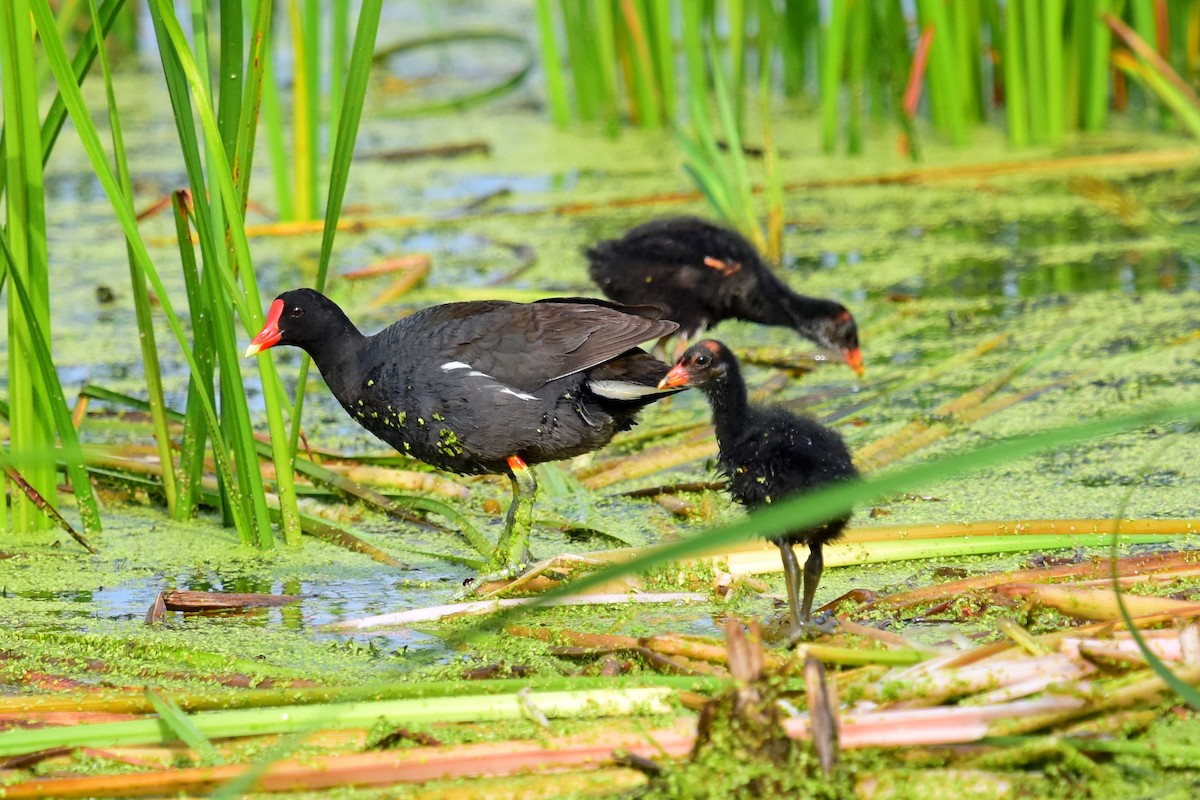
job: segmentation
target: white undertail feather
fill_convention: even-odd
[[[588,388],[596,395],[612,400],[627,401],[636,400],[660,393],[656,386],[615,380],[592,380],[587,383]]]

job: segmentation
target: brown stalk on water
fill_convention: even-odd
[[[470,490],[464,485],[444,476],[429,472],[421,472],[367,464],[360,464],[350,460],[340,463],[323,462],[323,466],[327,469],[341,475],[348,480],[363,486],[378,486],[393,489],[439,495],[453,499],[464,500],[470,496]]]
[[[1051,608],[1076,619],[1093,620],[1116,620],[1121,618],[1116,594],[1113,590],[1082,589],[1057,585],[1051,586],[1041,584],[1021,583],[1004,585],[996,588],[996,593],[1006,598],[1023,600],[1030,605]],[[1200,602],[1193,602],[1123,593],[1123,598],[1131,616],[1137,618],[1153,616],[1168,616],[1178,619],[1200,617]]]
[[[799,193],[818,189],[881,185],[917,185],[947,182],[974,182],[991,177],[1067,173],[1093,174],[1101,167],[1128,167],[1170,169],[1198,163],[1200,156],[1193,148],[1179,148],[1147,152],[1140,151],[1056,158],[1042,158],[906,170],[892,173],[854,177],[796,181],[785,184],[785,191]],[[336,225],[339,232],[361,233],[375,229],[428,228],[444,225],[460,226],[475,218],[579,215],[616,209],[693,203],[704,199],[699,191],[676,191],[557,204],[531,208],[490,210],[479,215],[464,215],[443,219],[421,215],[382,216],[350,218],[340,217]],[[313,235],[324,233],[324,221],[307,221],[246,225],[246,236],[251,237]],[[151,238],[150,243],[176,245],[175,239],[161,241]]]
[[[341,278],[348,281],[353,281],[401,272],[406,273],[415,272],[428,273],[431,262],[430,256],[426,254],[408,254],[400,256],[392,256],[372,263],[364,267],[342,273]]]
[[[98,554],[98,550],[92,546],[85,536],[74,529],[66,519],[31,485],[27,482],[15,468],[10,465],[5,465],[4,470],[8,479],[30,499],[43,515],[74,539],[81,546],[91,554]],[[0,496],[0,503],[5,500]]]
[[[639,655],[658,671],[670,674],[700,674],[718,677],[728,677],[728,671],[710,666],[702,660],[684,657],[681,661],[644,645],[643,640],[636,637],[606,634],[596,634],[559,629],[535,628],[519,625],[511,625],[504,629],[509,635],[535,639],[550,643],[565,643],[582,654],[589,652],[596,654],[607,652],[623,652]]]
[[[855,462],[863,472],[873,472],[951,433],[957,425],[976,421],[1042,389],[1033,390],[1005,398],[995,406],[979,406],[1009,384],[1012,380],[1031,366],[1032,361],[1026,361],[952,400],[946,402],[919,419],[914,419],[894,433],[876,440],[858,449],[854,454]]]
[[[591,490],[599,490],[621,481],[642,477],[697,460],[716,456],[717,446],[709,431],[703,431],[704,437],[701,441],[695,441],[698,437],[693,437],[688,442],[681,445],[666,445],[654,448],[649,448],[636,456],[632,456],[615,465],[606,465],[607,468],[581,480],[582,485]]]
[[[428,277],[430,270],[430,265],[426,262],[424,265],[416,266],[408,270],[377,295],[373,300],[366,305],[366,309],[378,309],[388,305],[406,294]]]
[[[609,763],[615,749],[649,758],[662,757],[678,758],[690,752],[695,733],[689,724],[674,728],[631,733],[572,736],[537,742],[517,740],[442,747],[421,747],[404,750],[333,756],[309,756],[270,763],[253,783],[253,790],[265,792],[315,791],[354,786],[380,786],[457,778],[509,775],[527,771],[559,770],[570,767],[591,767]],[[116,797],[207,793],[257,767],[242,765],[161,770],[156,772],[61,778],[41,778],[6,785],[5,799]]]
[[[1104,578],[1113,567],[1107,559],[1093,559],[1083,563],[986,574],[924,587],[879,598],[859,608],[858,614],[880,607],[899,609],[960,597],[968,593],[1010,584],[1038,581],[1044,582],[1075,577]],[[1139,574],[1194,566],[1195,555],[1188,552],[1176,552],[1131,556],[1118,560],[1117,569],[1121,575]],[[1062,520],[1058,521],[1029,521],[1030,532],[1062,532],[1046,530],[1040,526],[1061,525],[1074,532],[1086,526],[1091,527],[1098,534],[1111,534],[1118,520]],[[1157,525],[1174,522],[1183,526],[1185,530],[1195,530],[1200,521],[1192,520],[1122,520],[1119,528],[1126,533],[1149,533]],[[1006,526],[1014,523],[999,523]]]

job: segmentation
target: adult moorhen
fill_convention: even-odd
[[[683,339],[691,339],[728,318],[788,327],[822,347],[836,351],[858,375],[864,371],[856,324],[850,312],[839,303],[794,293],[768,267],[754,246],[734,231],[699,218],[686,216],[658,219],[633,228],[620,238],[602,241],[586,250],[591,278],[609,299],[621,303],[658,305],[666,317],[679,323]]]
[[[660,388],[700,388],[710,403],[719,450],[718,469],[728,480],[728,491],[737,502],[753,508],[836,481],[854,479],[857,475],[850,453],[840,435],[810,418],[795,415],[782,408],[761,408],[750,405],[737,359],[723,343],[709,339],[692,345],[659,384]],[[822,545],[840,536],[851,515],[847,514],[812,527],[791,531],[771,539],[780,548],[790,609],[792,643],[817,626],[811,622],[812,603],[823,569]],[[800,572],[793,545],[806,544],[810,552],[804,568],[803,601],[799,596]]]
[[[463,474],[508,474],[514,492],[504,531],[488,563],[488,573],[510,575],[529,563],[528,545],[536,483],[530,464],[563,459],[598,449],[635,423],[640,408],[679,390],[657,387],[670,367],[637,348],[637,344],[672,333],[677,323],[658,318],[658,309],[623,307],[600,300],[560,298],[526,304],[501,301],[460,302],[425,308],[371,336],[363,335],[334,302],[313,289],[304,288],[282,293],[270,307],[265,324],[246,350],[247,357],[279,344],[298,346],[311,356],[333,394],[351,417],[390,446],[440,469]]]

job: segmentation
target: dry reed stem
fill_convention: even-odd
[[[1039,176],[1058,173],[1075,173],[1094,174],[1097,168],[1146,168],[1171,169],[1200,162],[1200,154],[1193,147],[1162,150],[1075,156],[1063,158],[1041,158],[940,167],[928,167],[881,174],[789,182],[784,187],[789,193],[831,188],[880,185],[917,185],[957,181],[971,182],[1005,176]],[[377,229],[430,228],[441,226],[460,226],[480,218],[577,215],[614,209],[672,205],[696,202],[702,199],[700,191],[676,191],[548,205],[532,208],[511,208],[445,218],[420,215],[341,217],[336,225],[339,232],[362,233]],[[246,225],[246,234],[249,238],[278,236],[321,235],[324,230],[324,220],[313,220]],[[149,240],[151,244],[177,246],[176,238],[157,237]]]
[[[648,758],[685,756],[691,749],[695,734],[690,724],[636,734],[625,733],[566,737],[537,742],[517,740],[445,747],[421,747],[400,751],[388,751],[336,756],[310,756],[271,763],[254,783],[254,789],[262,792],[309,791],[354,786],[380,786],[454,778],[509,775],[524,771],[539,771],[611,763],[613,750],[621,750]],[[40,778],[5,786],[5,800],[27,800],[41,798],[125,797],[208,792],[256,767],[241,765],[164,770],[155,772],[64,778]]]
[[[1121,620],[1121,613],[1116,592],[1111,590],[1083,589],[1065,586],[1024,583],[1015,583],[997,587],[995,592],[1004,597],[1021,599],[1031,604],[1055,609],[1066,615],[1079,619],[1092,620]],[[1200,602],[1193,602],[1123,593],[1122,597],[1130,615],[1136,619],[1153,615],[1168,615],[1179,618],[1200,616]]]
[[[717,452],[717,446],[709,431],[704,431],[709,437],[702,441],[648,450],[622,460],[616,464],[605,463],[606,468],[582,479],[581,483],[589,490],[599,490],[621,481],[643,477],[664,470],[684,465],[690,462],[715,456]]]
[[[470,489],[462,484],[438,474],[371,465],[356,464],[352,462],[341,464],[327,462],[322,465],[327,469],[359,484],[384,487],[439,495],[455,499],[467,499],[470,495]]]
[[[1112,564],[1106,559],[1094,559],[1083,563],[988,574],[943,583],[882,597],[862,607],[860,611],[882,606],[900,609],[956,597],[972,592],[1012,583],[1044,582],[1075,577],[1101,578],[1112,573]],[[1163,523],[1180,525],[1176,532],[1194,533],[1200,525],[1198,520],[1047,520],[1020,522],[978,523],[968,527],[977,529],[981,527],[993,534],[1003,532],[1035,534],[1048,533],[1080,533],[1111,534],[1118,523],[1122,532],[1145,534],[1164,532],[1160,527]],[[1197,554],[1186,552],[1156,553],[1118,559],[1117,568],[1120,574],[1152,574],[1161,570],[1191,569]]]

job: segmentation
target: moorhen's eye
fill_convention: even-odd
[[[304,308],[296,306],[292,308],[290,314],[291,318],[301,318],[304,314]]]
[[[708,354],[701,354],[695,357],[695,365],[702,368],[706,367],[710,364],[711,358]]]

